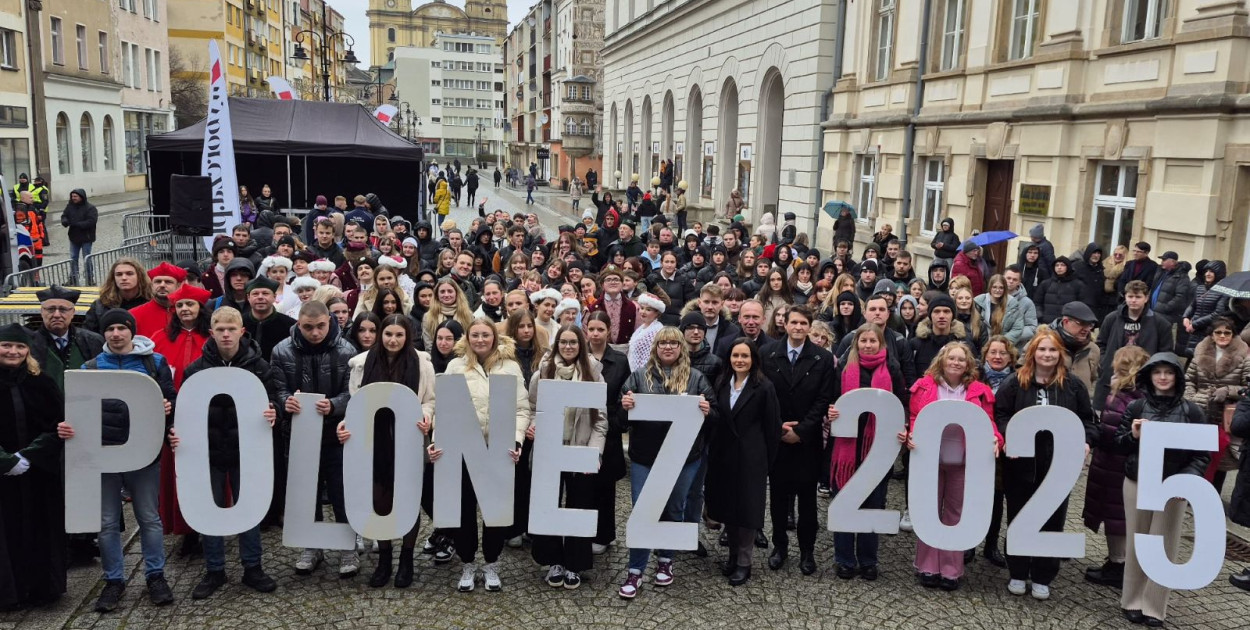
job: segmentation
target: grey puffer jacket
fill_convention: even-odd
[[[343,338],[335,320],[330,317],[330,333],[320,344],[312,344],[302,335],[297,326],[292,326],[289,338],[282,341],[273,349],[270,361],[273,368],[285,380],[285,388],[287,392],[319,393],[325,395],[332,405],[331,413],[323,417],[322,445],[337,446],[336,425],[343,419],[349,400],[350,371],[348,362],[357,352],[350,342]]]
[[[1028,338],[1024,336],[1024,316],[1020,302],[1014,297],[1006,296],[1007,301],[1001,327],[1002,333],[1015,345]],[[991,328],[992,307],[990,295],[986,293],[975,297],[973,302],[980,311],[982,324],[987,330]],[[1033,326],[1035,332],[1036,325]]]

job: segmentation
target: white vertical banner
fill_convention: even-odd
[[[239,188],[237,182],[226,77],[216,40],[210,40],[210,81],[208,110],[202,154],[201,175],[210,177],[212,182],[213,236],[204,237],[205,248],[211,249],[213,239],[216,235],[229,234],[232,227],[241,222],[239,206]]]

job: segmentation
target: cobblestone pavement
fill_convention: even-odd
[[[364,560],[359,577],[340,581],[334,557],[310,577],[295,576],[293,568],[299,550],[281,547],[278,530],[265,531],[265,567],[279,582],[278,592],[264,596],[239,585],[241,573],[233,540],[226,546],[230,583],[208,601],[191,601],[190,592],[203,574],[202,561],[172,558],[166,571],[178,601],[166,609],[153,607],[146,599],[137,540],[127,552],[128,589],[120,612],[102,616],[91,611],[98,584],[88,594],[79,589],[50,610],[0,616],[0,629],[46,627],[99,630],[119,628],[531,628],[559,626],[661,628],[679,624],[686,627],[924,628],[1130,628],[1120,616],[1117,590],[1090,585],[1081,578],[1085,568],[1100,563],[1105,549],[1100,535],[1087,535],[1088,558],[1065,562],[1047,602],[1012,596],[1005,591],[1007,573],[980,558],[967,569],[964,586],[954,593],[923,589],[913,580],[914,535],[883,536],[880,551],[882,575],[878,581],[840,580],[833,575],[831,535],[822,532],[817,548],[818,574],[801,576],[794,556],[778,573],[766,569],[766,554],[756,550],[753,579],[745,587],[729,587],[717,569],[726,552],[715,545],[715,531],[701,533],[712,552],[706,560],[679,553],[674,585],[659,589],[648,581],[634,601],[619,600],[615,591],[626,570],[626,549],[621,545],[628,508],[628,481],[618,486],[619,539],[606,554],[595,558],[595,568],[578,591],[549,588],[527,549],[505,549],[501,562],[504,591],[457,593],[458,561],[435,567],[428,556],[418,556],[416,581],[409,590],[371,589],[366,584],[374,558]],[[1250,598],[1227,583],[1227,570],[1201,591],[1174,593],[1168,623],[1172,628],[1245,629]],[[1084,531],[1079,520],[1081,497],[1075,493],[1067,531]],[[99,568],[75,569],[70,578],[80,584],[91,584]],[[901,506],[902,484],[891,482],[889,506]],[[177,539],[169,537],[166,546],[172,555]],[[1225,569],[1241,570],[1239,564],[1228,562]]]

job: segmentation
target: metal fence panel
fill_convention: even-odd
[[[136,258],[148,269],[165,261],[173,263],[188,259],[200,261],[208,256],[208,252],[203,248],[201,237],[172,235],[169,231],[149,235],[135,243],[127,244],[121,247],[92,254],[89,258],[97,274],[106,273],[115,261],[124,257]]]
[[[155,234],[169,230],[168,215],[159,215],[147,212],[126,213],[123,217],[122,229],[123,235],[123,245],[129,245],[146,239]]]
[[[72,273],[72,260],[65,260],[59,262],[9,274],[0,287],[0,294],[7,295],[19,287],[39,287],[48,286],[55,283],[67,286],[78,284]],[[82,278],[89,284],[94,284],[93,279]]]

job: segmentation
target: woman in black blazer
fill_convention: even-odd
[[[779,403],[771,380],[763,376],[760,353],[754,342],[740,336],[731,346],[728,361],[730,369],[723,372],[716,388],[716,402],[722,422],[711,437],[707,462],[706,501],[709,518],[723,523],[727,529],[730,553],[723,571],[733,586],[744,584],[750,577],[754,541],[757,531],[763,528],[766,505],[768,475],[776,456],[781,433]]]

